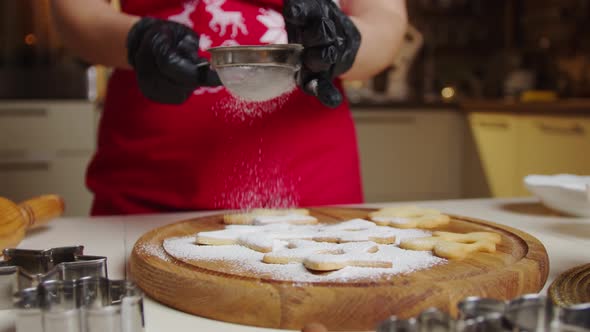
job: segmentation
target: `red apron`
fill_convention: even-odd
[[[232,98],[223,87],[197,89],[185,104],[178,106],[157,104],[146,99],[140,92],[133,71],[116,70],[109,82],[107,96],[99,130],[98,149],[87,171],[87,186],[95,193],[92,215],[148,213],[155,212],[266,207],[310,206],[333,204],[361,203],[362,195],[356,137],[348,104],[335,109],[324,108],[316,99],[297,90],[288,95],[269,102],[257,104],[239,102]],[[221,45],[285,43],[287,38],[281,13],[282,0],[210,0],[190,1],[168,0],[126,0],[122,5],[124,11],[134,15],[159,17],[181,22],[193,28],[200,36],[201,55],[208,57],[207,48]]]

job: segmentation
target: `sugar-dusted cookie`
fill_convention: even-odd
[[[370,241],[382,244],[393,244],[396,240],[395,234],[388,229],[376,226],[375,224],[363,219],[354,219],[337,224],[321,226],[320,230],[310,239],[319,242],[344,243]]]
[[[278,223],[295,224],[315,224],[319,221],[314,217],[310,216],[308,209],[253,209],[245,213],[228,214],[224,216],[224,224],[241,225],[253,225],[257,224],[261,225]]]
[[[312,241],[300,240],[290,241],[286,249],[278,250],[264,255],[263,262],[271,264],[279,264],[302,263],[307,269],[315,271],[332,271],[339,270],[348,266],[380,268],[388,268],[392,267],[392,263],[391,258],[387,258],[378,254],[379,249],[378,245],[372,242],[355,242],[339,244],[329,243],[320,243]]]
[[[380,227],[371,222],[361,219],[355,219],[331,225],[303,225],[281,224],[253,225],[229,225],[223,230],[196,233],[196,244],[213,245],[231,245],[238,244],[263,253],[272,251],[275,246],[281,244],[277,240],[288,240],[301,239],[319,242],[336,243],[363,242],[370,241],[382,244],[394,244],[396,240],[396,231],[387,227]],[[413,232],[415,236],[425,236],[429,233]]]
[[[425,251],[432,251],[436,256],[451,259],[462,259],[472,252],[485,252],[492,253],[496,251],[496,244],[501,243],[501,238],[499,234],[488,232],[475,232],[463,234],[447,232],[434,232],[432,237],[427,237],[402,240],[399,246],[403,249]]]
[[[407,229],[412,228],[429,229],[448,224],[450,220],[449,216],[443,214],[438,210],[421,208],[414,206],[401,206],[399,207],[387,207],[371,213],[369,215],[370,220],[381,226],[388,226]]]
[[[309,226],[303,225],[296,228],[294,225],[284,224],[270,224],[262,226],[242,225],[228,225],[225,229],[216,231],[200,232],[196,234],[196,243],[203,245],[240,245],[259,252],[272,252],[275,240],[293,237],[311,237],[313,229]]]

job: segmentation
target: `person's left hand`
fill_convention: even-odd
[[[332,80],[350,69],[353,64],[361,42],[361,36],[358,30],[350,18],[342,12],[332,0],[285,0],[283,15],[285,19],[289,42],[301,44],[305,47],[302,56],[302,67],[298,81],[299,86],[307,93],[316,95],[323,104],[329,107],[335,107],[341,104],[343,97],[337,88],[333,85]]]

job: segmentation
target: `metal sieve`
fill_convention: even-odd
[[[209,49],[211,56],[211,65],[216,71],[221,81],[231,94],[239,98],[250,101],[264,101],[276,98],[294,89],[296,85],[296,75],[300,67],[300,58],[303,47],[298,44],[274,44],[272,45],[246,46],[233,46],[217,47]]]

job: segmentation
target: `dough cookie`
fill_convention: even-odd
[[[265,254],[262,261],[269,264],[281,264],[302,263],[308,270],[325,272],[330,271],[336,271],[348,266],[380,268],[392,268],[392,260],[378,255],[379,247],[375,243],[367,242],[346,243],[342,244],[320,243],[312,241],[298,240],[289,242],[288,248]]]
[[[393,244],[396,240],[396,236],[391,232],[375,225],[375,224],[363,219],[353,219],[348,221],[337,224],[323,226],[312,238],[313,241],[322,242],[338,243],[359,242],[370,241],[381,244]]]
[[[305,209],[253,209],[248,212],[224,215],[224,223],[231,225],[261,225],[281,223],[294,224],[316,224],[319,222],[316,218],[309,215],[309,210]]]
[[[330,225],[303,225],[281,224],[255,225],[230,225],[222,230],[196,233],[196,244],[213,245],[231,245],[238,244],[262,253],[271,252],[277,244],[274,240],[291,240],[300,239],[319,242],[334,243],[365,242],[370,241],[381,244],[394,244],[396,240],[395,232],[391,229],[378,226],[371,222],[361,219],[355,219],[341,223]]]
[[[370,220],[381,226],[389,226],[397,228],[407,229],[412,228],[429,229],[445,225],[449,223],[450,217],[441,213],[442,212],[432,209],[426,209],[413,206],[402,206],[400,207],[392,207],[384,208],[369,214]]]
[[[403,249],[423,251],[432,251],[438,257],[450,259],[463,259],[472,252],[485,252],[492,253],[496,251],[496,244],[501,243],[501,238],[499,234],[488,232],[475,232],[463,234],[447,232],[434,232],[432,237],[419,238],[402,240],[399,246]]]

